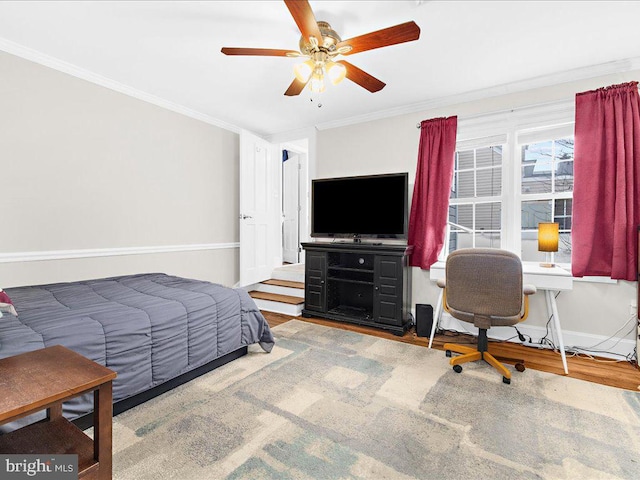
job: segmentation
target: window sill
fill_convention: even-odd
[[[612,284],[617,284],[619,280],[615,280],[608,277],[600,276],[588,276],[584,277],[573,277],[575,282],[595,283]]]
[[[572,277],[575,282],[591,283],[610,284],[614,285],[618,284],[618,280],[615,280],[608,277],[602,276],[587,276],[585,277]],[[439,260],[430,267],[433,269],[444,269],[446,265],[446,260]],[[562,263],[564,264],[555,264],[559,267],[567,271],[567,272],[571,272],[571,268],[570,264]],[[537,263],[535,262],[529,262],[532,263]]]
[[[592,283],[613,284],[617,284],[618,281],[605,276],[586,276],[584,277],[573,277],[573,280],[577,282]],[[562,263],[557,265],[571,273],[571,263]]]

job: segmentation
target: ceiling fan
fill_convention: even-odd
[[[302,35],[299,42],[300,51],[279,49],[222,47],[221,52],[227,55],[272,56],[281,57],[308,57],[306,61],[294,67],[295,78],[284,94],[288,96],[299,95],[308,83],[313,93],[319,93],[325,90],[325,77],[335,84],[346,78],[373,93],[379,91],[385,86],[383,82],[345,60],[333,60],[338,55],[350,55],[369,50],[417,40],[420,34],[420,29],[416,23],[412,21],[372,32],[343,41],[327,22],[317,21],[307,0],[284,0]]]

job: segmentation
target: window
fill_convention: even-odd
[[[454,166],[454,174],[450,196],[449,219],[450,230],[449,241],[449,252],[453,251],[459,248],[474,247],[486,247],[499,248],[501,244],[502,204],[503,147],[500,145],[457,151]]]
[[[571,258],[571,241],[574,151],[572,101],[566,104],[547,106],[519,112],[497,113],[459,122],[458,137],[449,209],[448,252],[461,248],[472,247],[502,248],[520,254],[523,261],[541,262],[546,260],[546,253],[538,251],[537,237],[538,223],[551,221],[559,223],[560,239],[558,252],[554,254],[554,262],[569,265]]]
[[[521,159],[521,257],[523,261],[545,261],[545,252],[538,252],[537,237],[538,222],[559,222],[560,239],[558,252],[554,254],[557,263],[571,263],[571,232],[573,181],[574,143],[573,135],[534,143],[528,143],[520,145]]]

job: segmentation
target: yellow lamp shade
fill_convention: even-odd
[[[331,62],[327,62],[327,74],[329,78],[333,85],[337,85],[339,83],[345,78],[346,74],[346,67],[339,63]]]
[[[538,250],[544,252],[558,252],[559,234],[559,223],[549,223],[538,223]]]

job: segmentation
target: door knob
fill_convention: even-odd
[[[252,217],[247,215],[241,214],[239,216],[240,219],[251,219]]]

